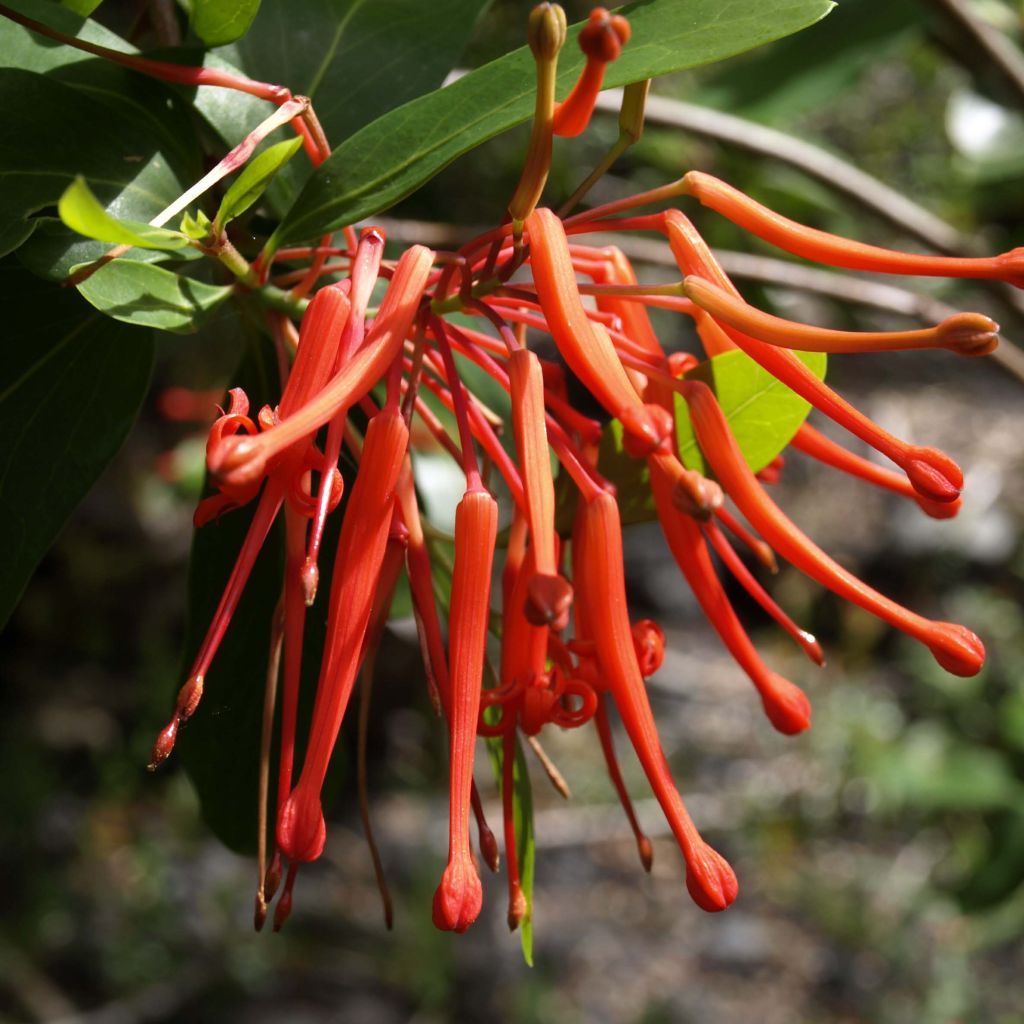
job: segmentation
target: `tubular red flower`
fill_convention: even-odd
[[[994,257],[974,258],[912,254],[889,250],[844,238],[801,225],[770,210],[731,186],[708,174],[692,171],[682,178],[686,193],[759,237],[794,254],[833,266],[891,274],[991,279],[1003,281],[1024,288],[1024,247]]]
[[[637,663],[630,630],[626,602],[618,508],[611,495],[601,494],[581,504],[581,534],[584,550],[577,571],[579,597],[592,627],[598,660],[627,732],[686,861],[687,888],[693,898],[704,910],[721,911],[734,901],[738,890],[735,874],[724,859],[701,839],[671,778]]]
[[[765,493],[749,470],[712,392],[702,382],[686,382],[683,393],[688,405],[698,442],[725,488],[744,514],[780,554],[814,579],[925,644],[942,667],[957,675],[968,676],[976,674],[984,662],[984,646],[973,633],[959,625],[931,621],[911,612],[875,591],[833,561],[791,523]]]
[[[450,818],[448,863],[434,897],[433,917],[436,927],[463,932],[478,916],[482,902],[482,890],[469,845],[469,814],[475,743],[489,606],[490,579],[497,528],[497,502],[484,490],[469,490],[456,510],[455,542],[457,547],[452,578],[450,624]]]

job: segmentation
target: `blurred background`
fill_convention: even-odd
[[[537,843],[534,968],[506,927],[504,878],[487,876],[484,915],[464,937],[435,932],[429,906],[446,851],[445,739],[424,695],[412,622],[395,622],[371,709],[371,807],[396,906],[395,931],[386,932],[350,783],[331,807],[327,856],[300,876],[293,915],[281,935],[252,933],[253,862],[226,851],[206,830],[187,776],[174,761],[152,776],[143,767],[180,678],[190,520],[201,481],[201,428],[168,418],[167,388],[223,388],[239,355],[228,330],[163,347],[150,400],[124,449],[61,534],[0,640],[5,703],[0,723],[0,906],[0,1020],[107,1024],[154,1022],[629,1022],[1014,1022],[1024,1020],[1024,629],[1023,381],[1011,346],[1024,342],[1023,307],[1003,289],[911,280],[918,300],[851,276],[810,279],[724,221],[688,208],[712,245],[748,255],[730,263],[747,298],[790,317],[837,326],[905,328],[939,303],[989,312],[1002,323],[1008,359],[969,361],[942,352],[830,359],[829,382],[896,435],[945,449],[968,470],[963,513],[956,521],[931,522],[912,505],[788,453],[776,500],[822,547],[886,594],[930,617],[965,622],[985,639],[990,661],[974,680],[948,677],[915,645],[786,569],[766,583],[783,606],[826,645],[827,669],[807,664],[738,592],[737,603],[769,663],[807,689],[815,709],[813,730],[793,739],[774,733],[751,687],[714,637],[649,523],[626,534],[633,609],[665,625],[669,652],[650,689],[666,750],[695,820],[738,870],[742,894],[727,914],[706,916],[686,896],[681,861],[632,756],[622,759],[643,822],[655,842],[654,873],[645,876],[590,731],[544,737],[574,796],[566,803],[533,760]],[[923,249],[922,229],[988,253],[1024,244],[1024,23],[1019,5],[992,0],[849,0],[817,27],[736,60],[656,82],[657,94],[735,117],[694,126],[692,109],[667,107],[593,193],[594,202],[663,183],[694,167],[716,174],[794,218],[880,244]],[[502,215],[523,151],[527,128],[493,139],[387,215],[392,240],[455,240]],[[558,144],[548,195],[567,196],[617,137],[615,113],[600,115],[582,140]],[[498,0],[463,59],[471,68],[520,40],[527,4]],[[667,317],[658,324],[668,345],[693,348],[688,329]],[[935,217],[909,231],[894,200],[909,200]],[[494,823],[501,820],[484,757],[477,775]],[[669,268],[640,263],[648,279],[671,279]],[[873,177],[843,184],[850,165]]]

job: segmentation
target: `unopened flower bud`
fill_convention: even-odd
[[[565,43],[567,31],[567,22],[565,12],[558,3],[543,2],[534,7],[529,16],[527,31],[529,47],[537,60],[554,60]]]

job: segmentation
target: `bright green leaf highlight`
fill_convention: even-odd
[[[259,199],[277,173],[295,154],[302,145],[301,137],[273,145],[253,158],[246,166],[225,194],[215,218],[215,223],[220,229],[246,210]]]
[[[702,380],[713,389],[732,432],[751,470],[757,472],[766,466],[785,448],[809,413],[811,405],[740,350],[733,350],[714,357],[687,374],[687,378]],[[676,395],[677,435],[680,453],[685,466],[709,476],[709,470],[694,436],[685,402]],[[794,353],[820,380],[824,378],[828,358],[822,353]]]
[[[415,190],[459,156],[488,139],[529,118],[534,104],[534,64],[526,46],[469,74],[447,87],[420,97],[384,115],[344,141],[313,174],[283,222],[279,235],[281,243],[307,240],[386,209]],[[765,4],[760,0],[649,0],[624,7],[634,32],[620,59],[607,68],[606,88],[720,60],[787,35],[820,20],[834,5],[828,0],[785,0],[777,4]],[[572,28],[560,62],[558,96],[566,96],[584,61],[575,40],[581,24]]]
[[[181,248],[189,243],[189,239],[179,232],[151,226],[140,222],[118,220],[109,214],[91,191],[83,178],[77,177],[65,191],[58,202],[58,212],[63,224],[82,235],[105,242],[148,249],[173,250]]]
[[[203,42],[210,46],[218,46],[232,42],[245,35],[260,9],[260,0],[191,0],[191,27]]]
[[[61,0],[61,6],[83,17],[88,17],[100,4],[103,0]]]
[[[204,212],[200,208],[194,218],[186,211],[183,216],[180,226],[180,230],[191,239],[198,241],[204,241],[211,233],[212,223]]]
[[[117,259],[98,270],[77,287],[87,301],[109,317],[128,323],[147,326],[180,333],[189,333],[197,329],[203,318],[232,293],[232,286],[213,286],[184,277],[154,265]]]

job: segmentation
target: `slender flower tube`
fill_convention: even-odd
[[[588,21],[579,34],[578,42],[587,59],[583,72],[567,98],[555,107],[552,129],[555,135],[566,137],[577,137],[587,128],[602,84],[606,65],[618,59],[631,34],[628,20],[622,15],[610,15],[607,9],[598,7],[591,10]]]
[[[953,518],[960,510],[962,505],[961,499],[951,502],[938,502],[932,501],[919,494],[904,476],[859,456],[834,442],[819,431],[805,422],[800,427],[790,443],[792,447],[825,464],[889,491],[914,500],[923,511],[932,518],[941,519]]]
[[[933,328],[894,332],[854,332],[821,328],[785,320],[754,308],[732,294],[697,276],[688,276],[684,282],[684,291],[687,296],[716,319],[768,344],[800,351],[831,352],[873,352],[931,348],[944,348],[964,356],[985,356],[997,348],[999,325],[988,317],[977,313],[956,313]]]
[[[497,529],[497,502],[484,489],[469,489],[456,509],[455,539],[456,551],[452,578],[449,645],[451,702],[449,723],[451,759],[449,849],[447,865],[433,901],[433,920],[438,929],[462,932],[478,917],[482,903],[482,887],[472,856],[469,839],[469,814],[474,755],[489,605],[490,580]]]
[[[605,408],[620,421],[631,436],[649,451],[657,450],[665,443],[671,431],[646,408],[629,379],[607,332],[601,325],[590,322],[583,308],[562,223],[552,211],[543,208],[534,211],[527,219],[534,278],[550,331],[561,353],[572,370]]]
[[[572,600],[572,586],[557,572],[554,527],[555,499],[545,420],[543,376],[537,356],[525,349],[518,349],[510,354],[508,369],[513,416],[513,424],[526,498],[535,568],[528,585],[525,607],[526,617],[537,626],[550,624],[557,630],[563,629],[567,623]]]
[[[698,524],[688,514],[680,514],[674,506],[678,495],[671,480],[657,464],[649,463],[651,470],[651,488],[660,525],[674,559],[684,575],[704,613],[733,657],[751,680],[760,695],[765,712],[774,727],[787,736],[809,729],[811,714],[810,702],[797,686],[766,666],[742,626],[720,582]]]
[[[584,536],[585,557],[578,570],[580,600],[585,602],[592,626],[600,669],[608,683],[627,732],[686,861],[686,886],[696,903],[707,911],[721,911],[734,901],[738,888],[735,876],[727,862],[700,837],[671,778],[637,662],[630,629],[626,601],[618,507],[611,495],[601,494],[583,503],[581,528]]]
[[[796,255],[832,266],[890,274],[992,279],[1004,281],[1019,288],[1024,287],[1024,246],[994,257],[974,258],[913,254],[890,250],[847,239],[801,225],[770,210],[731,186],[708,174],[692,171],[683,177],[685,192],[757,236]]]
[[[217,465],[207,464],[216,478],[236,484],[256,479],[263,473],[268,459],[301,438],[309,437],[332,418],[339,408],[351,406],[368,392],[392,363],[410,329],[422,298],[433,257],[432,251],[422,246],[411,246],[400,259],[373,326],[360,350],[298,413],[256,437],[227,438]]]
[[[293,861],[312,861],[321,855],[326,834],[319,795],[361,660],[363,644],[390,529],[395,489],[408,444],[408,430],[396,404],[388,403],[368,426],[360,466],[342,525],[328,611],[327,639],[316,696],[309,741],[299,781],[280,811],[277,827],[278,846]]]
[[[979,672],[984,660],[984,648],[979,638],[964,627],[956,624],[931,621],[911,612],[875,591],[832,560],[790,522],[758,484],[742,456],[712,391],[699,381],[685,382],[684,397],[688,404],[697,440],[722,484],[743,513],[776,550],[813,579],[918,640],[928,647],[939,664],[954,675],[970,676]]]

